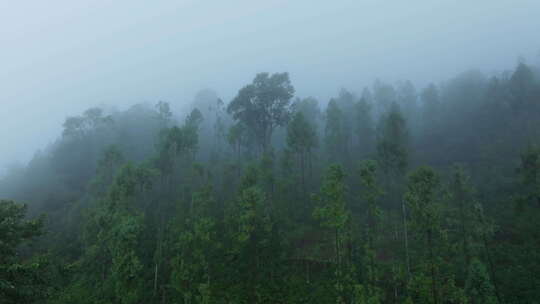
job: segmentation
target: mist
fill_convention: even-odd
[[[0,2],[0,303],[5,304],[185,303],[312,303],[431,304],[454,303],[535,303],[540,297],[540,56],[538,1],[411,1],[407,2],[355,1],[77,1],[62,0],[51,2]]]
[[[3,108],[0,112],[2,148],[0,152],[0,168],[15,162],[27,162],[37,150],[45,147],[60,134],[64,118],[92,106],[103,105],[122,107],[141,102],[168,101],[173,109],[179,109],[192,101],[197,91],[207,88],[214,89],[225,102],[231,101],[238,89],[258,72],[289,72],[298,96],[313,96],[324,102],[344,87],[358,92],[378,78],[391,83],[408,78],[418,87],[445,80],[465,70],[477,69],[489,74],[512,68],[521,57],[532,63],[538,63],[540,19],[530,16],[540,10],[538,1],[479,1],[457,3],[453,1],[428,1],[381,3],[377,1],[342,1],[338,3],[318,1],[271,1],[267,3],[240,1],[205,3],[198,1],[168,1],[150,4],[146,1],[68,1],[40,2],[18,1],[0,3],[0,102]]]

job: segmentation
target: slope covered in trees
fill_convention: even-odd
[[[295,91],[287,73],[259,74],[227,105],[210,90],[200,92],[185,115],[175,116],[167,102],[135,105],[124,111],[107,112],[97,107],[65,120],[63,133],[54,144],[37,153],[27,166],[11,170],[0,182],[0,226],[0,303],[521,303],[532,303],[540,298],[540,147],[540,78],[534,67],[521,63],[513,70],[490,78],[472,70],[442,83],[417,89],[408,80],[394,85],[378,81],[357,95],[344,89],[327,103],[293,96]]]

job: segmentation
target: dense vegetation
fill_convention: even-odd
[[[12,169],[0,182],[0,206],[0,303],[445,303],[534,303],[540,299],[540,148],[534,145],[540,140],[540,80],[537,68],[521,63],[513,70],[490,78],[472,70],[436,86],[432,84],[418,91],[409,80],[394,85],[379,81],[357,95],[344,89],[326,104],[311,98],[297,98],[288,74],[259,74],[227,105],[210,90],[199,92],[184,118],[175,117],[166,101],[154,105],[138,104],[123,112],[93,108],[65,120],[63,134],[54,144],[39,153],[24,167]]]

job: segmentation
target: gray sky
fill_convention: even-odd
[[[227,103],[240,87],[251,81],[255,73],[263,71],[275,72],[288,71],[299,96],[313,95],[325,100],[343,86],[357,91],[377,78],[391,82],[408,78],[421,87],[431,80],[441,81],[470,68],[491,72],[514,67],[519,55],[531,62],[538,63],[540,19],[540,1],[479,0],[469,1],[418,0],[406,1],[324,1],[314,0],[262,1],[137,1],[29,0],[0,2],[0,168],[13,161],[27,161],[34,152],[59,136],[64,118],[103,103],[122,106],[144,101],[168,100],[176,107],[191,100],[200,88],[213,88]]]

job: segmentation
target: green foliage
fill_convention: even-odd
[[[0,200],[0,298],[3,303],[37,303],[44,300],[47,295],[47,285],[44,266],[47,262],[36,259],[33,261],[24,261],[17,253],[17,249],[23,244],[42,234],[43,218],[32,220],[25,219],[27,207],[9,200]]]
[[[87,133],[92,131],[107,124],[112,124],[113,120],[111,116],[104,116],[102,109],[98,108],[90,108],[84,112],[82,116],[76,116],[67,118],[63,125],[64,129],[63,134],[64,137],[79,138],[85,136]]]
[[[121,303],[137,303],[141,296],[141,288],[144,284],[140,277],[143,266],[139,251],[139,245],[143,227],[144,217],[136,208],[137,195],[150,189],[152,177],[154,173],[150,170],[128,163],[119,170],[107,195],[93,210],[88,219],[85,234],[86,251],[80,262],[83,272],[78,274],[70,289],[87,288],[91,286],[99,292],[91,297],[98,301],[109,299]]]
[[[439,197],[439,192],[440,182],[438,176],[433,169],[426,167],[420,167],[409,175],[405,196],[405,200],[411,211],[411,225],[414,229],[419,240],[425,242],[419,251],[419,261],[418,270],[413,277],[414,279],[412,284],[415,285],[412,289],[418,294],[420,299],[427,299],[426,293],[425,289],[429,288],[431,303],[438,303],[441,292],[439,288],[440,274],[439,276],[440,266],[439,254],[435,253],[438,248],[436,240],[441,236],[441,225]],[[424,277],[424,273],[429,273],[429,276]],[[414,283],[421,279],[421,283]],[[429,277],[429,281],[426,281],[426,277]]]
[[[294,88],[291,84],[287,73],[278,73],[270,75],[267,73],[258,73],[252,83],[240,89],[237,95],[227,107],[227,112],[232,115],[233,119],[241,122],[247,126],[249,131],[253,133],[261,149],[266,152],[271,139],[274,128],[278,126],[282,126],[288,121],[290,100],[293,96],[294,92]]]
[[[465,288],[468,295],[471,303],[476,304],[485,304],[498,303],[495,295],[495,291],[488,274],[486,267],[477,259],[473,259],[469,267],[467,279]]]
[[[380,282],[381,270],[380,262],[377,259],[377,246],[380,246],[381,227],[381,223],[383,212],[379,204],[380,197],[383,193],[377,182],[377,165],[375,161],[371,160],[366,160],[361,163],[360,172],[360,177],[362,188],[361,196],[365,205],[366,212],[365,221],[365,238],[363,248],[363,254],[362,261],[364,277],[364,284],[356,287],[357,297],[362,299],[360,303],[380,303],[384,297],[382,289],[379,286]]]
[[[0,261],[3,265],[9,262],[16,256],[16,248],[23,243],[35,237],[40,235],[43,225],[43,220],[42,218],[35,220],[25,220],[25,217],[27,206],[15,203],[14,201],[4,200],[0,200],[0,238],[2,241],[0,244]]]
[[[349,219],[349,214],[346,208],[345,195],[346,188],[344,182],[345,175],[340,166],[338,165],[332,165],[328,170],[320,192],[315,198],[318,203],[318,207],[316,207],[313,214],[316,219],[319,220],[322,226],[323,227],[339,231],[344,229]]]
[[[313,213],[314,218],[317,219],[322,227],[327,229],[333,237],[334,250],[335,276],[334,288],[336,293],[336,303],[344,303],[351,295],[353,286],[351,281],[354,270],[352,266],[345,259],[347,255],[345,245],[349,237],[349,232],[348,230],[350,218],[350,213],[347,207],[345,199],[346,191],[344,180],[345,175],[339,165],[332,165],[328,170],[322,185],[320,193],[314,197],[318,204]]]
[[[326,119],[325,134],[324,141],[327,153],[329,157],[330,161],[336,161],[338,155],[342,155],[346,153],[346,145],[345,132],[343,124],[343,114],[336,101],[332,99],[329,103],[325,113]]]
[[[300,154],[307,153],[313,148],[317,147],[317,137],[314,128],[310,125],[301,112],[297,112],[299,113],[294,114],[292,121],[288,124],[287,131],[287,144],[289,148],[295,152]]]
[[[196,300],[196,303],[211,303],[212,297],[212,272],[211,262],[219,246],[217,238],[216,222],[210,214],[212,208],[215,204],[210,187],[206,187],[200,191],[194,193],[192,198],[190,214],[185,220],[185,222],[177,224],[176,232],[177,238],[174,246],[176,253],[175,257],[171,260],[171,287],[178,293],[177,297],[178,301],[191,301]]]
[[[395,103],[393,103],[390,108],[389,112],[384,115],[381,119],[377,131],[377,148],[378,160],[382,170],[387,174],[398,174],[403,175],[408,164],[408,150],[409,138],[408,131],[406,127],[406,122],[401,113],[399,106]]]
[[[358,138],[358,142],[359,150],[363,152],[364,156],[372,152],[374,147],[374,124],[372,114],[372,105],[369,100],[367,96],[363,96],[355,105],[355,118],[356,126],[355,131]]]
[[[521,184],[523,187],[523,191],[522,202],[527,202],[529,206],[540,206],[540,148],[533,146],[529,146],[525,152],[521,156],[521,165],[518,171],[521,178]]]
[[[48,148],[36,154],[26,167],[11,168],[0,181],[0,196],[28,203],[29,208],[7,201],[0,201],[0,303],[21,303],[387,303],[532,303],[540,298],[540,226],[540,151],[536,146],[540,133],[538,68],[521,63],[513,71],[489,78],[477,72],[463,73],[439,86],[429,85],[418,93],[410,81],[401,81],[395,86],[379,81],[359,97],[343,88],[324,108],[313,98],[293,98],[294,90],[287,74],[258,74],[226,107],[213,91],[201,91],[180,121],[171,111],[172,105],[159,101],[155,107],[139,104],[120,112],[94,108],[66,119],[62,136]],[[323,130],[324,149],[318,149],[317,135]],[[408,169],[425,163],[417,169],[404,180]],[[49,221],[34,218],[44,211]],[[341,164],[326,168],[328,161]],[[456,160],[463,164],[450,169]],[[33,241],[45,229],[48,233]]]
[[[298,112],[294,114],[292,121],[288,124],[287,131],[287,137],[286,139],[288,148],[297,155],[297,161],[300,172],[300,181],[304,195],[306,192],[306,175],[307,167],[311,165],[310,163],[312,152],[312,150],[318,146],[318,142],[316,132],[313,126],[310,125],[301,112]]]
[[[162,121],[162,125],[163,127],[167,127],[172,117],[172,112],[171,112],[169,103],[163,101],[159,101],[155,106],[156,109],[158,113],[158,118]]]
[[[438,176],[433,169],[426,167],[420,167],[409,175],[407,190],[405,194],[405,199],[411,211],[414,227],[421,233],[438,229],[440,226],[440,217],[439,192],[440,181]]]

